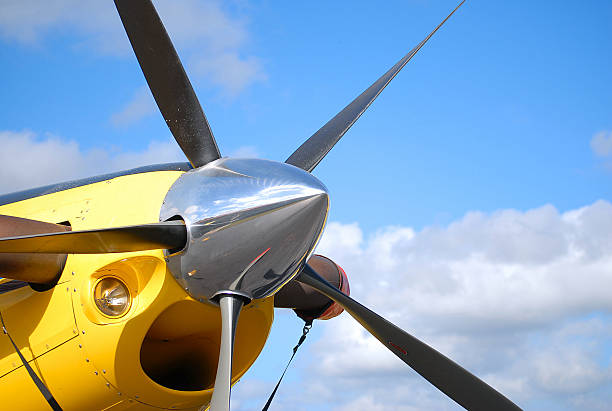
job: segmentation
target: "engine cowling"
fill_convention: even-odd
[[[294,310],[299,317],[306,321],[315,319],[326,320],[336,317],[343,312],[343,308],[330,299],[309,286],[301,283],[294,278],[275,294],[275,300],[274,305],[278,308],[290,308]],[[308,261],[308,263],[314,270],[331,284],[346,294],[350,296],[350,288],[347,276],[345,272],[340,266],[330,259],[321,255],[312,255]]]

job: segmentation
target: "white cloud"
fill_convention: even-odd
[[[266,77],[261,60],[255,56],[250,55],[245,51],[250,37],[247,28],[247,22],[243,19],[233,17],[223,10],[222,3],[214,0],[201,1],[193,0],[181,1],[155,1],[155,5],[173,41],[179,50],[183,63],[196,77],[220,87],[227,95],[232,96],[237,94],[255,82],[265,81]]]
[[[225,95],[234,96],[255,82],[264,81],[266,76],[260,59],[248,53],[247,46],[250,37],[245,20],[231,15],[225,11],[222,2],[214,0],[159,1],[154,2],[163,22],[179,53],[188,73],[194,74],[193,80],[202,80],[219,88]],[[75,39],[74,46],[88,50],[96,50],[100,53],[134,58],[122,24],[112,1],[85,2],[78,0],[22,0],[22,1],[0,1],[0,36],[23,44],[41,46],[51,32],[69,32]],[[113,116],[112,122],[124,125],[134,122],[149,113],[149,107],[153,100],[151,96],[142,97],[140,90],[131,102],[127,102],[123,110]]]
[[[247,145],[241,146],[229,152],[227,156],[231,157],[242,158],[260,158],[261,156],[256,147]]]
[[[21,190],[37,186],[131,168],[144,165],[176,161],[187,161],[174,140],[163,142],[153,141],[144,151],[119,153],[97,149],[83,150],[77,142],[48,134],[40,136],[30,131],[13,132],[9,131],[0,131],[0,144],[3,148],[0,152],[0,193]]]
[[[203,78],[207,78],[214,83],[223,86],[229,96],[232,96],[237,94],[253,82],[266,80],[262,65],[258,58],[251,56],[242,59],[236,51],[223,52],[225,53],[209,56],[202,56],[193,60],[192,65],[195,73]]]
[[[336,408],[337,411],[352,411],[357,410],[380,411],[388,411],[387,407],[379,401],[374,398],[370,395],[362,395],[353,400],[348,403]],[[416,411],[419,409],[409,406],[400,406],[394,409],[397,411]]]
[[[244,378],[232,389],[231,406],[232,411],[248,411],[262,406],[261,402],[261,398],[269,394],[270,385],[257,380],[248,378]]]
[[[544,403],[557,408],[580,409],[583,404],[599,404],[612,401],[611,349],[612,345],[612,297],[612,203],[598,201],[582,208],[561,213],[549,205],[527,211],[505,210],[490,214],[473,212],[445,227],[428,227],[418,232],[408,227],[388,227],[366,237],[357,224],[329,223],[317,251],[337,261],[348,273],[353,296],[396,324],[454,359],[526,408],[545,409]],[[366,409],[459,409],[365,332],[347,314],[339,318],[315,326],[323,328],[322,338],[311,344],[300,393],[290,388],[289,396],[311,392],[320,402],[309,406],[319,409],[356,409],[367,403]]]
[[[84,2],[76,0],[23,0],[18,2],[10,1],[1,1],[0,6],[0,34],[6,39],[29,45],[41,45],[45,37],[54,29],[69,30],[76,30],[82,35],[86,36],[88,43],[94,44],[97,49],[106,53],[126,53],[129,49],[129,44],[120,44],[120,39],[126,35],[121,32],[122,26],[112,2]]]
[[[598,133],[591,139],[590,144],[591,148],[595,155],[602,157],[606,157],[612,155],[612,132],[603,131]]]
[[[0,144],[3,148],[0,152],[0,193],[19,191],[30,188],[80,178],[147,165],[171,162],[186,162],[187,160],[176,142],[170,137],[165,141],[152,141],[143,151],[121,152],[111,150],[95,149],[85,150],[75,141],[49,134],[40,135],[28,130],[19,132],[11,131],[0,131]],[[255,158],[261,157],[255,146],[241,146],[228,153],[232,157]]]
[[[111,116],[111,122],[116,126],[125,126],[134,123],[147,116],[156,112],[157,108],[154,100],[148,88],[142,87],[135,92],[133,98],[118,112]]]

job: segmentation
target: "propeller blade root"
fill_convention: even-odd
[[[221,314],[222,326],[220,352],[212,399],[210,405],[210,411],[230,411],[231,380],[233,352],[236,328],[241,309],[244,303],[243,297],[231,294],[222,294],[219,299]]]
[[[158,249],[181,249],[185,246],[187,239],[187,232],[183,221],[166,221],[157,223],[111,228],[77,231],[56,232],[50,233],[0,238],[0,253],[36,253],[59,254],[98,254],[128,252]]]

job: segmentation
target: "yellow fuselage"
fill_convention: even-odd
[[[161,250],[116,254],[69,255],[57,286],[47,291],[36,291],[28,286],[0,294],[0,309],[8,331],[22,353],[42,379],[64,410],[198,409],[210,401],[216,371],[220,336],[220,314],[217,307],[194,300],[177,283],[168,270]],[[0,206],[0,213],[54,223],[69,223],[74,231],[157,222],[161,205],[169,188],[183,172],[179,171],[154,171],[122,176]],[[47,403],[34,384],[6,335],[0,335],[0,394],[2,409],[21,410],[49,409]],[[241,312],[237,330],[233,368],[233,382],[237,381],[254,362],[264,345],[273,320],[273,296],[263,300],[255,300]],[[92,298],[92,289],[97,279],[106,276],[119,277],[130,289],[132,303],[128,312],[120,318],[105,317],[97,308]]]

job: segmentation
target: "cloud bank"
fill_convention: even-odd
[[[172,162],[186,162],[186,158],[175,141],[170,138],[165,141],[153,141],[141,151],[125,152],[99,149],[83,150],[76,141],[49,134],[40,135],[31,131],[0,131],[0,144],[3,148],[0,152],[0,194],[55,183],[153,164]],[[234,157],[260,157],[254,146],[242,146],[230,151],[228,155]]]
[[[348,273],[353,296],[405,330],[441,351],[498,389],[525,409],[608,409],[612,399],[612,297],[612,203],[598,201],[585,207],[561,213],[550,205],[525,211],[503,210],[490,214],[471,212],[446,227],[430,226],[418,232],[409,227],[395,226],[383,228],[367,237],[357,224],[329,223],[317,251],[337,261]],[[294,372],[300,375],[300,385],[284,385],[275,409],[368,410],[431,410],[460,409],[371,337],[346,313],[339,318],[314,325],[322,329],[322,337],[303,351]]]
[[[49,134],[40,136],[30,131],[15,132],[11,131],[0,131],[0,144],[3,148],[0,152],[0,193],[13,192],[44,185],[152,164],[168,162],[186,161],[178,145],[172,140],[165,142],[153,141],[144,150],[135,152],[115,152],[101,149],[83,150],[76,141],[66,139]]]

